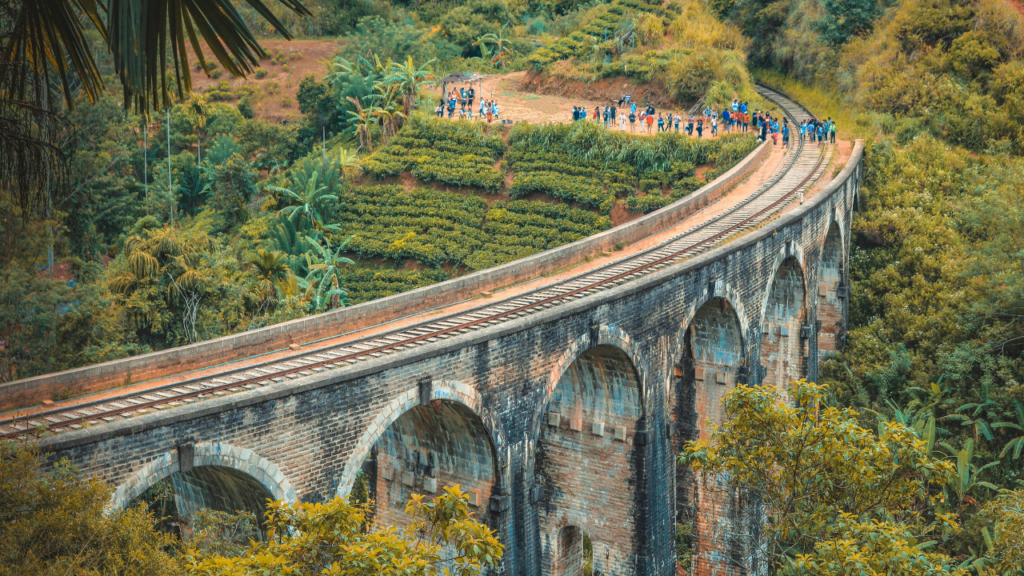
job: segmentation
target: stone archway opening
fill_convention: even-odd
[[[239,537],[243,543],[249,538],[262,539],[265,532],[265,512],[268,501],[273,500],[271,492],[254,478],[238,470],[221,466],[200,466],[185,472],[174,472],[147,488],[132,504],[145,503],[158,519],[160,529],[188,540],[202,522],[201,518],[204,511],[214,511],[239,516],[238,522],[247,527]],[[249,514],[247,520],[241,513]]]
[[[422,494],[428,501],[440,495],[446,486],[458,485],[468,496],[471,511],[476,512],[478,520],[488,521],[488,507],[492,494],[496,490],[497,476],[494,453],[490,438],[480,417],[467,407],[457,402],[437,399],[426,406],[414,406],[400,416],[381,434],[363,467],[365,481],[369,487],[368,496],[374,500],[374,521],[381,526],[406,526],[413,520],[403,511],[412,494]]]
[[[594,574],[630,574],[634,568],[636,551],[637,469],[634,439],[642,418],[639,377],[633,363],[623,351],[613,346],[601,345],[581,353],[561,375],[541,420],[536,450],[535,473],[540,497],[537,502],[539,526],[545,540],[544,574],[581,574],[561,569],[565,538],[580,543],[571,550],[583,550],[584,534],[579,526],[588,525],[587,541],[592,538],[591,566]]]
[[[761,329],[760,364],[762,368],[761,384],[774,387],[784,394],[789,383],[806,376],[806,362],[807,342],[810,336],[810,326],[805,329],[807,313],[804,276],[801,266],[795,258],[789,257],[783,261],[777,270],[768,297]]]
[[[837,223],[833,222],[830,226],[824,243],[820,265],[819,282],[817,288],[817,319],[820,324],[817,340],[819,359],[826,355],[833,354],[842,348],[845,329],[846,307],[844,256],[844,250],[841,231]]]
[[[717,568],[731,574],[729,567],[743,556],[744,544],[741,537],[747,528],[742,498],[732,490],[723,478],[703,485],[687,465],[679,464],[676,458],[687,441],[708,438],[710,427],[723,422],[726,418],[722,398],[747,376],[743,330],[734,306],[726,298],[716,297],[707,301],[698,309],[683,335],[681,358],[674,368],[673,390],[669,398],[671,417],[677,432],[669,452],[675,472],[677,559],[680,568],[690,573],[708,574]]]
[[[557,540],[557,550],[554,555],[551,572],[553,576],[594,576],[593,551],[593,545],[589,535],[578,526],[564,526],[558,533]]]

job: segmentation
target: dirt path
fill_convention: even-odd
[[[616,103],[576,98],[538,94],[524,91],[520,88],[528,73],[521,71],[508,74],[487,76],[481,82],[472,84],[478,93],[474,106],[474,118],[478,118],[480,98],[497,101],[501,118],[515,122],[524,122],[533,124],[568,123],[572,121],[572,106],[583,106],[591,117],[596,106],[604,107]],[[638,122],[633,132],[627,120],[624,131],[642,135],[656,134],[657,128],[656,123],[650,133],[644,132]],[[685,112],[679,109],[664,109],[659,111],[667,115],[670,111],[674,115]],[[702,135],[706,138],[711,137],[709,125]],[[434,93],[440,96],[442,88],[438,88]],[[616,124],[612,129],[618,131],[620,125]],[[686,124],[680,123],[680,132]],[[458,117],[458,108],[454,117]],[[455,85],[460,88],[464,85]]]

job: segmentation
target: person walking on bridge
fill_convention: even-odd
[[[830,143],[835,145],[836,124],[834,120],[830,120],[829,129]]]

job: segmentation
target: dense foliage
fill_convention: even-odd
[[[154,531],[155,518],[142,507],[105,514],[112,490],[98,480],[81,480],[76,470],[65,461],[46,466],[34,449],[4,441],[0,443],[0,576],[36,575],[40,576],[110,574],[129,576],[170,576],[182,573],[169,549],[173,544],[170,538]]]
[[[247,549],[233,550],[228,554],[205,543],[207,533],[201,533],[194,540],[200,544],[187,547],[183,555],[187,575],[220,576],[282,574],[309,576],[330,575],[363,576],[418,576],[447,575],[474,576],[497,566],[503,553],[503,545],[498,542],[494,531],[472,519],[465,495],[457,486],[444,488],[446,492],[431,502],[424,501],[422,495],[413,495],[404,511],[415,520],[403,529],[388,527],[372,530],[365,529],[372,512],[371,504],[357,505],[337,497],[324,504],[289,504],[282,502],[270,502],[266,513],[267,539],[251,542]],[[211,525],[211,532],[219,536],[220,525]]]
[[[252,513],[201,510],[189,519],[191,538],[183,542],[158,529],[158,520],[144,503],[121,511],[107,511],[112,489],[96,479],[84,479],[65,461],[47,465],[32,447],[0,441],[0,576],[108,575],[142,576],[302,574],[397,575],[427,576],[445,574],[471,576],[496,567],[504,551],[493,530],[472,518],[465,494],[455,485],[430,502],[415,494],[404,509],[414,522],[400,530],[391,526],[367,531],[372,515],[372,502],[357,503],[337,497],[323,504],[268,503],[264,523],[257,523]]]
[[[825,388],[802,381],[794,383],[785,397],[775,388],[738,386],[724,397],[726,420],[713,429],[709,439],[687,443],[679,461],[696,469],[705,497],[727,500],[730,495],[721,493],[716,478],[727,474],[731,487],[757,494],[763,509],[764,530],[737,535],[705,536],[707,542],[732,543],[739,536],[749,550],[763,550],[781,574],[797,575],[842,574],[965,574],[953,559],[919,546],[923,535],[941,542],[955,537],[958,528],[953,514],[932,514],[929,510],[930,499],[953,472],[952,464],[932,457],[929,446],[914,430],[896,422],[888,423],[877,434],[858,425],[855,412],[825,405]]]

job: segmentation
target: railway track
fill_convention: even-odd
[[[289,357],[224,371],[215,375],[193,378],[103,400],[87,401],[71,406],[36,413],[26,417],[0,419],[0,439],[26,439],[44,432],[59,432],[102,424],[200,401],[204,399],[256,388],[329,370],[341,370],[356,364],[503,323],[601,292],[701,254],[719,245],[723,240],[763,224],[817,180],[826,168],[832,149],[827,146],[819,147],[797,140],[784,160],[767,181],[744,200],[715,217],[645,251],[576,276],[517,296],[401,329],[345,343],[302,352]],[[759,86],[759,91],[780,106],[791,121],[798,122],[810,117],[809,112],[793,100],[767,87]]]

